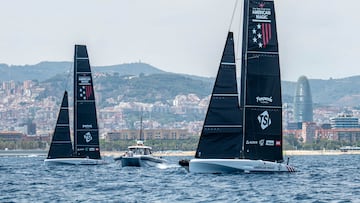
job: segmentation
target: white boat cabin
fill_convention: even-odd
[[[144,146],[143,141],[137,141],[137,145],[131,146],[128,147],[128,151],[126,153],[127,156],[130,157],[134,155],[150,155],[152,154],[151,150],[152,148],[148,146]]]

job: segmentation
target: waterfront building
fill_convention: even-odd
[[[186,139],[190,138],[188,130],[184,129],[144,129],[143,132],[144,140],[173,140]],[[139,134],[139,130],[119,130],[121,131],[108,132],[106,136],[106,140],[108,141],[125,140],[136,140],[140,139]]]
[[[359,128],[359,119],[356,117],[351,116],[353,115],[344,115],[344,114],[330,119],[330,124],[333,129],[344,128]]]
[[[313,142],[315,138],[316,132],[316,131],[318,128],[316,124],[317,123],[311,122],[303,122],[302,125],[302,130],[301,137],[304,143],[305,142]]]

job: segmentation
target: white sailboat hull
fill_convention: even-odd
[[[105,164],[107,163],[103,160],[99,159],[79,158],[58,158],[54,159],[45,159],[44,161],[45,165],[100,165]]]
[[[295,168],[291,166],[286,164],[267,161],[258,160],[240,159],[192,159],[189,163],[189,171],[193,173],[224,173],[243,172],[247,173],[256,172],[295,172]]]

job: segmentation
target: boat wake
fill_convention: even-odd
[[[173,168],[177,168],[181,167],[177,164],[162,163],[160,163],[156,165],[156,168],[160,169],[164,169],[162,170],[167,169]]]

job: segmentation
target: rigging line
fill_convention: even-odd
[[[243,21],[240,21],[240,26],[239,27],[238,25],[237,39],[236,50],[235,54],[239,56],[241,56],[241,54],[239,54],[239,48],[241,43],[240,42],[240,36],[242,27],[241,25],[243,25],[244,17],[243,19],[243,16],[241,20]],[[245,4],[240,4],[240,11],[243,11],[243,5]],[[238,58],[236,57],[235,57],[236,59]],[[239,57],[238,59],[240,59]]]
[[[235,3],[232,15],[229,27],[228,31],[229,30],[230,31],[234,18],[235,15],[238,2],[238,0],[236,0]]]

